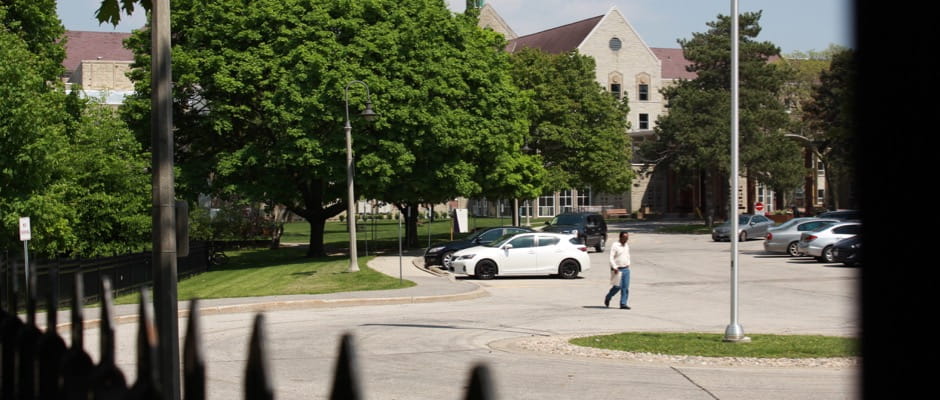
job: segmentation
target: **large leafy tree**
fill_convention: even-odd
[[[175,140],[184,193],[238,194],[254,200],[282,204],[311,224],[309,255],[325,255],[322,238],[325,221],[345,210],[345,139],[344,132],[346,86],[355,79],[369,84],[374,109],[382,115],[372,124],[354,117],[366,99],[365,89],[359,84],[348,85],[358,194],[395,203],[404,208],[489,190],[502,191],[524,190],[529,177],[538,175],[538,165],[517,152],[523,143],[525,119],[515,112],[525,105],[506,74],[507,60],[493,36],[482,33],[461,17],[451,14],[441,0],[424,0],[405,4],[389,0],[351,1],[265,0],[255,1],[206,1],[184,0],[173,2],[173,63]],[[149,31],[141,30],[129,41],[136,54],[136,99],[129,101],[124,115],[144,133],[149,116]],[[513,186],[486,183],[489,176],[519,182]]]
[[[680,81],[677,85],[664,89],[663,93],[668,102],[668,113],[660,116],[656,128],[657,140],[644,143],[642,150],[646,158],[678,171],[692,172],[699,171],[704,174],[706,209],[707,217],[715,216],[714,192],[722,179],[715,179],[714,173],[724,178],[730,174],[730,66],[731,62],[730,41],[731,17],[718,15],[718,20],[708,23],[709,30],[703,33],[694,33],[692,38],[679,40],[685,56],[690,62],[689,71],[697,74],[696,79]],[[779,56],[779,48],[769,42],[755,41],[760,31],[760,12],[741,14],[739,22],[739,96],[740,163],[748,178],[755,179],[777,190],[792,189],[798,185],[802,176],[802,165],[799,145],[784,136],[788,120],[780,91],[790,78],[788,72],[767,61],[772,57]]]
[[[595,80],[595,63],[593,58],[573,52],[560,54],[550,54],[537,49],[527,48],[513,54],[513,77],[519,87],[530,92],[533,99],[529,112],[530,125],[527,137],[528,146],[539,154],[549,177],[545,189],[554,190],[590,186],[594,191],[612,193],[624,192],[630,189],[633,176],[627,117],[629,110],[626,100],[619,101],[604,90]]]
[[[59,37],[50,32],[63,32],[62,27],[54,13],[54,4],[45,4],[53,12],[50,16],[22,2],[2,3],[0,7],[0,97],[0,189],[0,215],[4,228],[0,237],[0,247],[17,248],[17,218],[22,215],[31,217],[33,236],[30,247],[42,256],[102,256],[141,250],[146,245],[149,229],[146,163],[139,144],[112,111],[65,93],[58,79],[63,53]]]
[[[811,97],[803,103],[804,117],[808,126],[807,132],[814,145],[815,150],[826,166],[827,181],[830,185],[830,208],[840,208],[850,205],[849,200],[841,198],[840,193],[851,196],[850,192],[858,186],[852,180],[855,175],[855,160],[858,155],[854,107],[856,95],[855,87],[857,73],[854,51],[847,49],[843,49],[833,55],[829,68],[819,74],[819,84],[814,87]]]

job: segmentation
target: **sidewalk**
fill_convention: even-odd
[[[474,283],[454,280],[452,276],[425,269],[421,250],[407,252],[399,258],[398,254],[377,256],[368,263],[369,267],[390,276],[414,282],[415,286],[399,289],[345,292],[311,295],[291,295],[214,299],[199,300],[200,313],[204,315],[226,313],[258,312],[275,310],[356,306],[367,305],[420,303],[464,300],[487,296],[487,292]],[[139,306],[135,304],[114,306],[115,323],[137,322]],[[97,326],[101,319],[101,308],[84,307],[84,329]],[[71,324],[70,310],[57,312],[57,329],[61,331],[68,328]],[[178,301],[178,313],[181,318],[189,315],[189,301]],[[46,325],[46,312],[36,312],[36,324],[43,330]]]

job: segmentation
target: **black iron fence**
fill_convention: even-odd
[[[136,382],[128,384],[123,373],[115,364],[112,281],[108,274],[101,274],[100,292],[102,296],[99,363],[95,365],[83,346],[83,315],[82,310],[85,283],[89,280],[80,271],[72,275],[71,296],[71,345],[67,346],[56,330],[58,297],[59,293],[57,271],[51,269],[51,284],[46,292],[46,329],[44,333],[37,326],[35,319],[36,303],[36,285],[32,284],[25,300],[26,306],[25,321],[8,309],[0,309],[0,398],[5,399],[169,399],[178,396],[166,396],[159,384],[158,343],[148,292],[142,287],[139,307]],[[182,358],[182,400],[200,400],[206,398],[205,362],[202,347],[198,301],[190,302],[190,311]],[[274,392],[266,352],[263,314],[257,314],[254,321],[243,387],[245,399],[274,399]],[[341,338],[331,390],[331,399],[360,399],[365,397],[358,372],[353,337],[347,334]],[[495,398],[488,368],[483,364],[473,367],[464,398],[486,400]]]
[[[85,278],[85,302],[100,300],[100,280],[105,276],[111,277],[113,288],[117,294],[134,291],[142,287],[153,285],[153,252],[144,252],[119,256],[90,259],[63,259],[30,261],[36,272],[36,282],[41,293],[51,285],[50,271],[54,270],[58,272],[56,285],[62,288],[61,298],[70,298],[72,285],[62,283],[70,283],[79,272]],[[247,248],[262,247],[270,245],[270,240],[246,240],[242,241],[191,241],[188,256],[177,258],[177,273],[180,278],[205,272],[212,267],[212,257],[220,252]],[[8,295],[0,300],[10,304],[10,295],[22,290],[20,282],[24,282],[25,272],[22,259],[16,260],[8,254],[0,254],[0,290]],[[44,306],[44,299],[39,299],[38,306]]]

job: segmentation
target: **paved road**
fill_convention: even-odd
[[[500,399],[642,398],[665,399],[825,399],[858,398],[857,369],[687,366],[592,359],[513,350],[505,343],[529,337],[632,331],[694,331],[723,333],[730,316],[730,243],[713,243],[707,235],[655,235],[648,225],[630,226],[633,267],[630,303],[634,310],[604,309],[602,302],[608,279],[605,254],[592,253],[592,269],[573,281],[537,277],[479,281],[432,276],[403,260],[402,276],[418,282],[418,287],[395,292],[345,294],[283,298],[241,299],[208,303],[203,322],[211,400],[241,398],[241,385],[252,313],[238,310],[265,309],[268,346],[277,395],[281,399],[315,399],[327,397],[340,334],[348,332],[355,334],[361,376],[369,399],[461,399],[471,366],[481,361],[492,367]],[[855,336],[859,330],[858,269],[764,254],[760,240],[741,243],[740,321],[746,333],[817,334]],[[119,324],[118,361],[133,380],[135,324]],[[398,256],[378,257],[370,265],[395,277],[400,273]],[[85,339],[95,354],[96,330],[89,330]],[[399,304],[378,304],[376,297]]]

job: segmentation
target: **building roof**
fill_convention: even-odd
[[[661,60],[662,68],[661,74],[663,79],[692,79],[696,78],[697,74],[693,72],[688,72],[687,67],[692,63],[685,59],[682,48],[651,48],[654,54]]]
[[[123,47],[123,41],[130,37],[131,33],[111,32],[66,31],[65,36],[67,41],[65,46],[66,56],[62,65],[70,72],[78,68],[82,61],[88,60],[133,61],[133,52]]]
[[[549,53],[556,54],[564,53],[576,49],[592,31],[604,16],[600,15],[595,17],[553,28],[514,39],[509,42],[507,49],[511,53],[526,47],[537,48]]]

